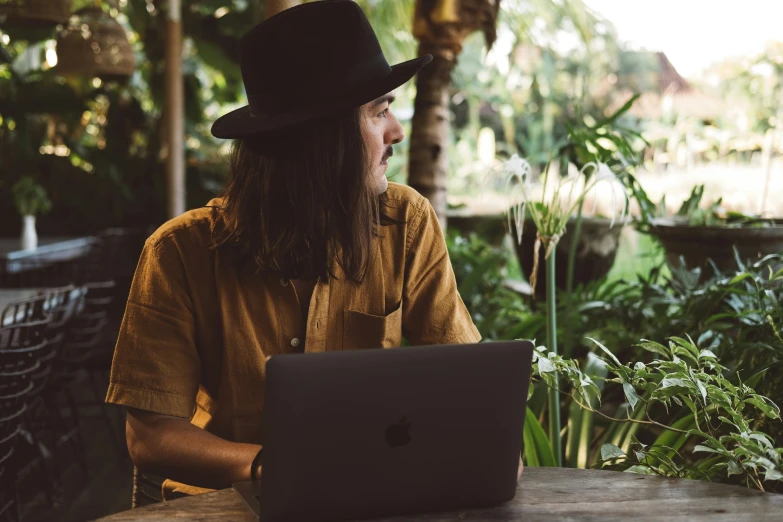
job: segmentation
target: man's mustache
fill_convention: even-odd
[[[386,151],[383,157],[383,161],[385,161],[394,154],[393,150],[391,146],[389,146]]]

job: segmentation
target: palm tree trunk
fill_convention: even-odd
[[[435,57],[432,62],[418,73],[416,83],[417,91],[412,122],[410,143],[408,184],[429,200],[433,206],[443,229],[446,229],[446,182],[449,163],[450,127],[449,92],[452,71],[456,64],[456,56],[452,53],[446,52],[427,42],[421,42],[418,55],[431,54]]]

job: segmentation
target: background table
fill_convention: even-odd
[[[767,494],[741,487],[704,482],[607,471],[560,468],[526,468],[513,501],[492,508],[448,513],[425,514],[373,520],[386,522],[465,521],[595,520],[637,520],[641,518],[668,520],[675,518],[688,521],[713,520],[783,521],[783,495]],[[196,521],[216,520],[252,522],[256,518],[233,488],[135,509],[100,519],[106,521],[138,521],[178,519]]]
[[[12,238],[0,238],[0,274],[5,273],[12,274],[36,266],[44,266],[48,263],[71,260],[85,256],[95,238],[89,237],[70,238],[66,237],[44,237],[39,239],[37,248],[33,250],[21,250],[20,240]]]

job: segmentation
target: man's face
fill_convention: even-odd
[[[388,165],[388,159],[393,154],[392,145],[400,142],[404,137],[403,129],[391,111],[390,106],[394,99],[394,94],[390,93],[362,106],[362,118],[361,129],[370,164],[370,182],[375,189],[375,194],[380,195],[388,189],[388,181],[385,175]]]

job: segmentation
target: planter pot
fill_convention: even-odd
[[[507,233],[507,218],[503,213],[491,214],[477,214],[462,210],[455,209],[447,211],[447,227],[456,230],[464,237],[468,237],[471,232],[475,233],[485,241],[492,245],[497,247],[502,246],[504,237]]]
[[[617,222],[610,228],[611,221],[605,218],[583,217],[579,242],[577,247],[574,271],[574,287],[601,279],[607,275],[615,261],[621,233],[625,223]],[[534,222],[528,218],[525,222],[521,244],[517,242],[516,227],[512,220],[511,233],[517,256],[522,270],[529,279],[533,266],[533,255],[537,229]],[[567,284],[567,264],[573,230],[576,222],[575,218],[571,218],[562,237],[557,245],[556,260],[556,287],[565,291]],[[546,295],[545,260],[545,250],[542,246],[539,252],[539,275],[535,291],[536,295],[542,297]]]
[[[660,240],[666,252],[668,264],[672,267],[679,267],[681,256],[689,269],[701,268],[704,275],[713,273],[709,262],[710,258],[721,272],[731,273],[739,270],[734,255],[734,247],[743,261],[750,262],[764,256],[783,252],[783,223],[779,220],[768,220],[771,226],[761,227],[712,226],[692,226],[673,219],[657,219],[650,228],[650,233]]]
[[[37,218],[33,215],[25,215],[23,218],[23,224],[21,236],[21,246],[22,250],[35,250],[38,244],[38,240],[35,223]]]

